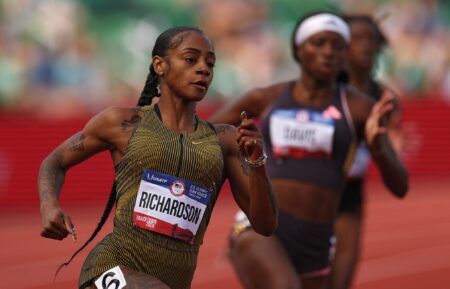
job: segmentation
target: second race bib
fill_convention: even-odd
[[[273,153],[274,157],[314,158],[330,158],[332,151],[333,139],[335,128],[335,119],[327,117],[318,112],[301,109],[277,109],[272,114],[270,118],[270,133]]]

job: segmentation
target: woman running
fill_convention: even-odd
[[[239,112],[245,109],[250,117],[260,117],[265,149],[268,153],[267,168],[275,192],[278,196],[280,209],[278,228],[272,237],[262,237],[253,230],[243,214],[239,214],[231,236],[230,257],[235,269],[245,288],[250,289],[261,289],[300,288],[307,289],[322,288],[330,271],[330,253],[334,224],[348,169],[357,143],[364,139],[385,183],[395,196],[404,197],[408,189],[408,174],[398,159],[388,138],[384,120],[393,108],[392,95],[386,94],[375,104],[370,98],[353,88],[337,81],[338,75],[343,70],[348,46],[351,39],[350,29],[342,18],[330,13],[314,13],[301,19],[295,29],[292,38],[292,49],[294,57],[302,69],[298,79],[251,91],[214,115],[211,121],[235,124],[239,123]]]
[[[336,245],[330,278],[329,288],[336,289],[345,289],[350,288],[359,256],[361,240],[362,220],[364,213],[364,200],[363,189],[364,181],[370,160],[370,152],[365,144],[361,143],[358,147],[354,160],[349,172],[338,210],[338,215],[335,223]],[[373,72],[379,54],[386,44],[387,40],[376,22],[369,15],[352,15],[343,17],[350,27],[352,37],[348,51],[346,69],[349,79],[349,84],[365,93],[375,101],[379,101],[386,89],[378,81],[374,79]],[[400,116],[398,106],[396,102],[393,112],[390,116],[388,126],[391,134],[399,132],[399,124]]]
[[[113,232],[106,236],[88,255],[80,274],[79,288],[161,288],[184,289],[189,288],[197,265],[197,256],[222,184],[229,179],[236,202],[249,217],[255,231],[266,236],[271,235],[277,225],[277,205],[265,168],[266,157],[262,147],[262,138],[253,121],[245,118],[237,130],[229,125],[213,125],[199,118],[195,113],[196,103],[204,98],[212,81],[215,56],[211,42],[199,29],[187,27],[177,27],[165,31],[158,38],[153,49],[149,75],[136,108],[108,108],[91,119],[83,129],[57,147],[42,163],[39,173],[39,192],[43,228],[41,233],[43,237],[60,240],[70,234],[75,235],[73,224],[70,217],[58,204],[58,198],[68,169],[102,151],[110,151],[115,169],[115,182],[102,223],[115,201],[116,205]],[[159,96],[159,103],[151,105],[154,96]]]

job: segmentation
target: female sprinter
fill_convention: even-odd
[[[155,44],[148,77],[137,108],[109,108],[92,118],[83,129],[57,147],[42,163],[39,173],[39,189],[43,229],[41,236],[59,240],[74,232],[73,224],[68,214],[58,205],[58,198],[68,169],[102,151],[109,151],[115,167],[115,181],[106,212],[116,202],[114,230],[95,246],[86,259],[79,280],[79,288],[162,288],[183,289],[190,288],[197,262],[197,256],[222,184],[228,177],[237,204],[248,216],[255,231],[266,236],[270,236],[277,226],[277,211],[276,200],[267,177],[261,136],[252,120],[243,120],[238,130],[228,125],[212,125],[195,115],[196,103],[204,98],[212,81],[215,56],[212,44],[199,29],[187,27],[180,27],[167,30],[160,35]],[[158,104],[151,105],[153,96],[160,96]]]
[[[292,47],[294,58],[300,66],[301,75],[295,80],[251,91],[212,117],[212,122],[239,123],[239,112],[245,108],[250,117],[260,117],[265,148],[268,152],[267,169],[275,192],[278,196],[280,209],[278,229],[272,237],[263,237],[250,228],[250,224],[243,215],[239,214],[231,236],[230,257],[235,269],[246,289],[309,289],[322,288],[330,271],[330,241],[347,171],[352,159],[355,144],[364,139],[387,187],[397,196],[403,197],[408,191],[408,176],[404,167],[399,161],[387,136],[384,118],[393,108],[391,95],[386,95],[376,104],[367,96],[337,80],[344,65],[348,46],[351,40],[350,29],[342,18],[330,13],[315,13],[301,19],[295,29],[292,38]]]

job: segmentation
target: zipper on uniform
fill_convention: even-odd
[[[180,141],[180,155],[178,163],[176,176],[179,177],[179,176],[181,169],[183,159],[184,155],[183,144],[183,134],[180,134],[179,143]]]

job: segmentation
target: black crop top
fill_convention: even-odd
[[[346,101],[345,92],[342,86],[338,87],[330,103],[320,107],[312,107],[299,104],[294,101],[292,94],[294,82],[290,82],[275,101],[269,111],[262,119],[262,131],[264,138],[264,144],[268,153],[267,168],[269,176],[273,179],[291,179],[311,183],[338,192],[342,189],[345,178],[344,165],[351,145],[355,138],[353,126]]]

